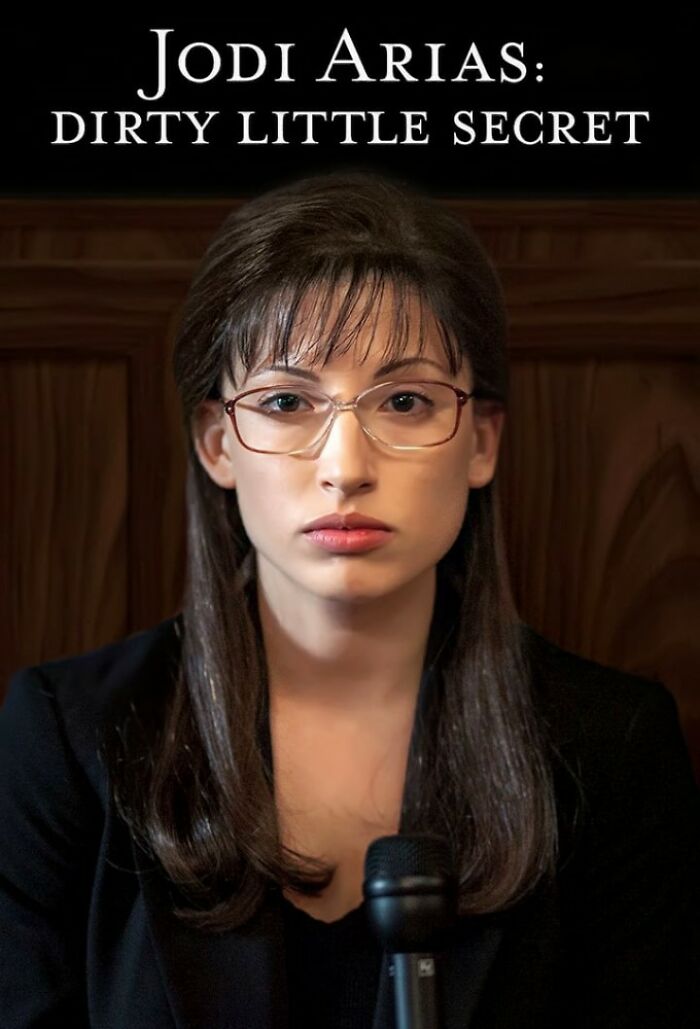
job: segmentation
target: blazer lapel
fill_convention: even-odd
[[[139,871],[151,936],[176,1029],[288,1029],[288,1011],[282,910],[271,893],[255,916],[239,929],[217,934],[206,933],[189,928],[172,914],[172,900],[167,880],[163,874],[149,865],[138,845],[134,843],[134,853]]]

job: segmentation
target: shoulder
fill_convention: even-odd
[[[24,739],[35,751],[41,740],[49,735],[60,736],[63,745],[81,767],[96,792],[102,792],[103,781],[97,753],[97,744],[101,728],[120,704],[127,703],[134,696],[146,693],[158,694],[172,679],[179,664],[181,614],[132,635],[77,655],[71,655],[19,669],[9,680],[7,695],[0,714],[0,737],[8,746],[11,739]]]
[[[696,785],[674,695],[661,682],[612,668],[566,651],[543,638],[530,629],[525,629],[526,649],[531,664],[534,701],[559,770],[565,770],[559,781],[573,782],[579,799],[598,828],[616,826],[616,831],[629,831],[632,819],[639,825],[656,819],[659,826],[676,824],[683,833],[692,833],[695,849],[700,838],[700,792]]]
[[[635,722],[647,711],[656,711],[672,717],[678,715],[674,695],[659,681],[605,665],[561,648],[528,627],[524,627],[525,648],[532,674],[533,698],[544,722],[553,737],[562,747],[587,740],[589,747],[621,745],[628,738]]]

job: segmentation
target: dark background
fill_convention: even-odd
[[[285,177],[337,167],[369,167],[407,177],[438,195],[521,196],[684,196],[697,194],[700,168],[697,140],[695,27],[689,16],[661,25],[613,31],[587,9],[586,22],[574,12],[566,25],[537,25],[535,19],[502,17],[496,30],[482,18],[377,18],[231,17],[226,20],[153,18],[146,23],[117,17],[93,22],[60,20],[18,23],[5,31],[3,63],[3,157],[0,189],[5,196],[225,196],[253,194]],[[452,145],[452,112],[459,110],[528,110],[650,110],[651,122],[638,121],[640,145]],[[339,145],[342,128],[338,122],[319,131],[320,145],[242,146],[234,141],[240,125],[233,111],[303,110],[386,110],[392,132],[399,126],[391,111],[428,110],[431,137],[429,145],[399,146]],[[498,78],[500,45],[510,40],[524,42],[526,63],[543,62],[543,83],[537,84],[531,71],[524,83],[317,83],[345,26],[349,29],[370,75],[383,75],[383,42],[406,43],[414,48],[413,74],[428,73],[427,42],[444,42],[444,78],[456,75],[471,43],[475,41],[491,75]],[[51,145],[57,108],[86,114],[91,110],[220,110],[208,132],[209,146],[196,146],[183,142],[170,145]],[[170,86],[164,98],[149,104],[135,96],[139,86],[152,94],[156,75],[156,28],[174,28],[168,43],[173,54],[192,41],[208,41],[222,51],[223,69],[216,81],[200,85],[182,82],[171,60]],[[258,84],[228,84],[227,42],[255,42],[274,55],[273,42],[295,42],[291,70],[296,83],[275,84],[276,62]],[[158,137],[155,123],[141,131],[152,140]],[[172,138],[192,138],[183,123]]]

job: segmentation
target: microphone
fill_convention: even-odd
[[[434,951],[442,949],[457,919],[457,887],[447,841],[435,835],[392,835],[378,838],[371,843],[366,853],[363,889],[369,923],[385,950],[393,956],[394,993],[397,1029],[439,1029],[441,1021],[437,989],[437,968]]]

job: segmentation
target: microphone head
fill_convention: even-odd
[[[440,949],[457,918],[457,881],[454,875],[450,850],[446,840],[434,834],[384,836],[374,840],[367,849],[363,889],[369,922],[385,949],[395,953],[414,953]]]
[[[394,880],[400,877],[449,877],[452,873],[452,860],[447,842],[443,837],[426,834],[394,835],[377,838],[370,844],[366,853],[365,866],[365,879],[370,880]]]

